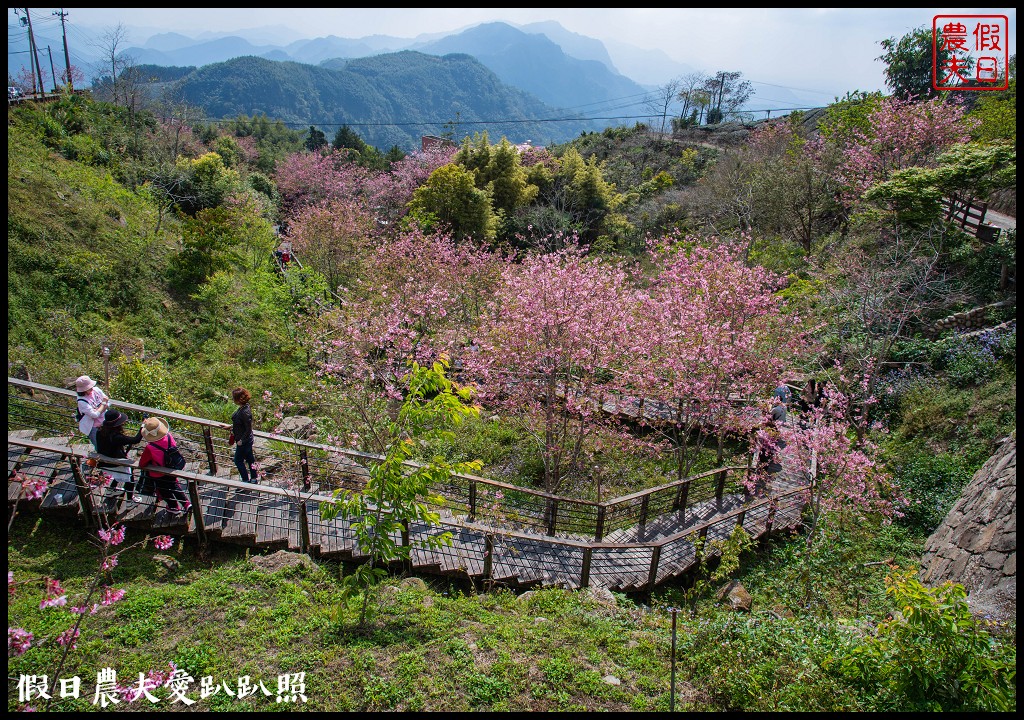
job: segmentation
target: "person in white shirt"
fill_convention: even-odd
[[[78,426],[83,435],[87,436],[97,452],[96,435],[104,420],[104,415],[109,406],[109,397],[97,385],[96,381],[85,374],[76,379]]]

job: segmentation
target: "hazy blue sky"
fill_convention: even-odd
[[[853,89],[884,89],[879,41],[930,24],[935,14],[1003,14],[1009,16],[1009,53],[1015,54],[1015,8],[948,9],[936,8],[855,9],[698,9],[436,8],[331,9],[319,8],[112,8],[65,8],[71,28],[97,30],[123,24],[129,31],[130,43],[140,45],[153,33],[173,31],[196,37],[204,33],[229,33],[243,29],[262,29],[280,45],[301,37],[337,36],[355,38],[376,34],[413,38],[422,33],[448,32],[483,22],[500,20],[516,25],[553,19],[570,31],[602,40],[615,40],[640,47],[660,49],[677,61],[704,70],[740,70],[747,79],[837,95]],[[32,9],[34,22],[56,22],[51,9]],[[16,30],[16,18],[9,8],[9,43]]]

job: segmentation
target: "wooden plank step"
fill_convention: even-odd
[[[289,509],[294,504],[284,498],[277,496],[270,496],[263,499],[259,504],[257,509],[256,530],[256,541],[257,545],[287,543],[289,538]],[[294,521],[298,523],[297,513]]]
[[[258,496],[255,491],[247,489],[233,489],[228,495],[225,502],[225,523],[220,537],[227,539],[255,542],[256,534],[256,515],[258,503]]]
[[[226,518],[226,500],[229,490],[226,486],[202,483],[199,487],[200,500],[202,504],[202,514],[206,532],[219,535],[223,529]]]
[[[121,505],[119,513],[117,517],[120,522],[133,527],[147,527],[151,526],[154,514],[155,496],[142,494],[140,502],[135,502],[129,498]]]
[[[322,527],[319,536],[320,553],[325,554],[339,554],[352,555],[353,543],[350,531],[348,529],[347,524],[343,522],[334,521]]]

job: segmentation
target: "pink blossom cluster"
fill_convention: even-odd
[[[24,498],[28,500],[34,500],[42,498],[45,494],[48,488],[48,484],[45,478],[41,477],[36,477],[22,473],[18,473],[15,478],[19,480],[22,486]]]
[[[55,579],[47,579],[44,594],[44,598],[39,605],[40,609],[65,605],[67,602],[65,591],[61,586],[60,581]]]
[[[102,596],[101,605],[108,606],[120,601],[124,596],[126,592],[124,589],[119,589],[108,587],[104,587]]]
[[[872,185],[887,180],[895,171],[914,166],[923,166],[936,155],[954,144],[970,141],[970,131],[978,120],[966,116],[966,110],[961,103],[941,98],[924,101],[902,100],[892,97],[881,99],[876,108],[868,115],[868,130],[854,130],[851,138],[844,150],[844,160],[840,168],[840,175],[846,186],[845,198],[848,203],[855,202]]]
[[[30,648],[33,638],[33,633],[27,631],[21,628],[16,628],[8,627],[8,634],[9,655],[22,655]]]
[[[77,640],[80,636],[80,632],[79,628],[73,627],[61,633],[57,638],[57,642],[62,646],[68,646],[72,649],[77,648]]]
[[[174,538],[167,535],[161,535],[154,538],[154,546],[160,550],[168,550],[174,545]]]
[[[122,523],[109,529],[100,529],[98,532],[98,536],[105,542],[113,546],[119,545],[125,540],[126,528]]]

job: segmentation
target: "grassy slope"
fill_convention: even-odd
[[[436,579],[429,588],[392,580],[380,588],[369,628],[356,628],[360,598],[341,604],[336,563],[266,573],[251,566],[244,550],[218,545],[208,560],[198,558],[188,540],[167,552],[182,564],[175,571],[153,561],[153,547],[128,549],[104,582],[128,590],[124,601],[86,617],[78,646],[60,677],[79,675],[90,693],[99,668],[114,667],[123,682],[173,661],[198,680],[205,674],[232,683],[246,673],[275,691],[278,674],[306,671],[307,710],[546,711],[550,710],[663,711],[669,708],[671,616],[662,603],[651,609],[619,596],[617,607],[600,603],[585,594],[549,589],[518,597],[507,591],[480,593]],[[837,691],[820,664],[841,642],[832,625],[813,615],[786,618],[800,603],[797,577],[785,570],[795,546],[783,540],[757,560],[752,557],[742,578],[754,597],[754,614],[748,617],[714,609],[714,600],[706,600],[699,616],[679,615],[678,645],[677,709],[720,710],[732,707],[764,710],[786,706],[853,708],[857,701],[849,689]],[[97,564],[88,533],[79,525],[27,514],[17,516],[8,540],[9,566],[19,583],[48,575],[60,577],[73,603],[81,600]],[[18,586],[8,606],[9,626],[31,628],[45,643],[10,661],[9,674],[54,672],[59,652],[52,638],[74,622],[66,608],[39,609],[40,582]],[[888,610],[881,587],[887,567],[871,566],[857,576],[855,586],[837,579],[817,583],[839,617],[878,618]],[[274,709],[273,698],[232,699],[222,692],[193,706],[202,710]],[[858,549],[865,556],[886,553],[898,562],[908,560],[916,548],[896,535]],[[727,630],[745,637],[743,655],[734,658],[718,636]],[[89,699],[59,701],[60,710],[93,709]],[[140,533],[129,531],[125,547],[144,539]],[[663,603],[679,599],[678,592],[666,591]],[[163,703],[153,709],[173,709],[162,690]],[[17,706],[11,690],[8,708]]]

